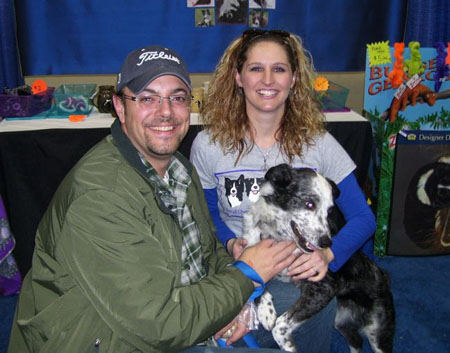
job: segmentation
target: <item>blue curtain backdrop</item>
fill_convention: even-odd
[[[123,59],[128,52],[138,47],[153,44],[159,44],[172,47],[185,58],[191,71],[198,73],[212,72],[220,56],[231,40],[240,35],[247,25],[220,25],[204,28],[194,26],[194,8],[186,8],[187,0],[113,0],[103,1],[81,0],[16,0],[19,44],[24,75],[65,74],[109,74],[117,72]],[[366,44],[377,41],[399,41],[403,38],[407,4],[408,0],[324,0],[300,0],[296,1],[276,0],[276,10],[269,10],[269,28],[278,28],[294,32],[302,37],[306,48],[311,52],[317,71],[364,71]]]
[[[409,0],[408,9],[408,15],[406,23],[405,36],[405,43],[409,43],[411,41],[416,41],[420,42],[422,47],[434,47],[435,43],[439,41],[445,44],[450,40],[450,0]]]
[[[194,26],[194,9],[186,7],[187,0],[114,0],[102,1],[80,0],[16,0],[14,13],[14,0],[0,0],[0,87],[23,84],[16,44],[15,18],[17,21],[17,35],[23,75],[70,74],[109,74],[117,72],[125,55],[135,48],[151,44],[158,44],[174,47],[186,60],[192,73],[212,72],[221,54],[231,40],[240,35],[247,25],[220,25],[204,28]],[[369,0],[301,0],[294,1],[276,0],[276,10],[269,10],[269,28],[279,28],[291,31],[301,36],[307,49],[312,53],[317,71],[364,71],[366,43],[389,40],[391,44],[395,42],[417,40],[424,46],[433,46],[438,41],[447,42],[450,38],[450,0],[380,0],[376,2]]]
[[[14,8],[14,0],[0,0],[0,93],[2,93],[5,86],[6,87],[13,88],[24,84],[24,80],[20,68],[18,50],[16,38],[16,25],[15,20],[16,18]]]

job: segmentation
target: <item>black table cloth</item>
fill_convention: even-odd
[[[109,128],[94,128],[90,129],[57,129],[5,132],[0,132],[0,194],[3,199],[10,224],[11,230],[16,240],[14,255],[21,273],[25,275],[31,265],[35,233],[40,220],[59,184],[70,169],[88,150],[110,132]],[[344,147],[357,165],[355,174],[359,182],[362,186],[366,179],[372,147],[372,136],[370,123],[366,121],[329,122],[326,127]],[[201,125],[191,125],[188,134],[180,147],[180,151],[188,157],[192,141],[200,129]]]

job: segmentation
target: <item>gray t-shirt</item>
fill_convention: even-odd
[[[235,165],[237,154],[225,154],[219,145],[212,143],[207,131],[201,131],[196,137],[192,145],[190,158],[198,173],[204,189],[212,189],[217,187],[218,201],[218,206],[221,218],[236,236],[240,236],[242,231],[242,217],[248,210],[252,202],[256,201],[259,191],[259,186],[265,175],[264,164],[265,155],[268,168],[283,163],[287,163],[286,157],[280,152],[278,143],[266,150],[261,149],[256,146]],[[305,150],[303,159],[297,156],[290,165],[295,168],[309,167],[336,183],[340,182],[356,168],[355,164],[343,148],[329,132],[315,139],[315,144]]]

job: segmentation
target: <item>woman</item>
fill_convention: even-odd
[[[302,254],[290,268],[289,274],[295,279],[321,280],[329,269],[337,271],[354,252],[368,242],[375,229],[375,218],[369,207],[353,173],[356,166],[340,144],[325,130],[323,116],[319,110],[313,89],[314,73],[312,62],[303,47],[300,38],[287,32],[277,30],[265,31],[252,29],[245,31],[241,37],[232,42],[223,55],[216,69],[201,110],[205,130],[199,133],[192,146],[191,159],[199,174],[211,214],[216,225],[218,237],[233,257],[238,257],[246,243],[240,237],[242,229],[242,217],[257,197],[260,182],[268,168],[285,162],[296,168],[310,167],[337,183],[341,193],[336,202],[345,219],[346,223],[335,237],[331,248],[315,250],[312,254]],[[329,305],[302,325],[296,335],[297,346],[301,352],[329,352],[336,304],[333,300]],[[272,281],[267,288],[274,297],[279,314],[284,311],[298,299],[298,291],[294,285]],[[263,345],[272,344],[264,340]]]

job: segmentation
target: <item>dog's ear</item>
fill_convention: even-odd
[[[332,188],[332,192],[333,200],[336,200],[340,195],[340,191],[335,182],[328,178],[326,178],[329,183],[330,184]]]
[[[265,179],[273,183],[275,187],[285,188],[286,187],[291,183],[292,179],[292,170],[290,166],[286,164],[280,164],[280,165],[270,168],[265,175]]]
[[[337,206],[334,205],[328,212],[328,216],[327,218],[330,229],[332,236],[334,236],[345,224],[345,219],[342,213]],[[340,194],[340,191],[335,182],[328,178],[326,178],[326,179],[331,186],[332,188],[332,194],[334,202],[339,196]]]
[[[339,207],[333,206],[328,212],[327,220],[330,228],[330,231],[333,237],[345,224],[345,219],[344,217],[338,208]]]

